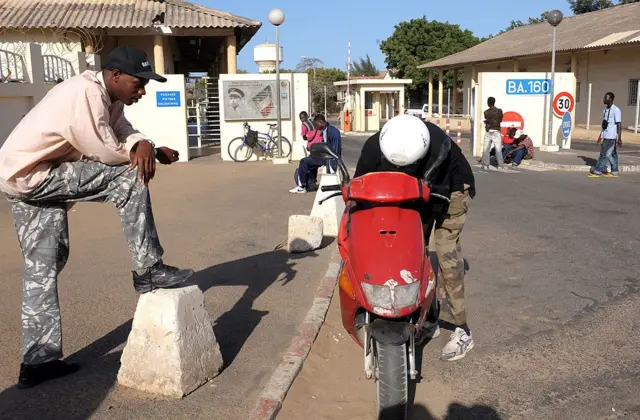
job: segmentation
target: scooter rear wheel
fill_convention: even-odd
[[[407,405],[408,401],[408,377],[407,354],[406,343],[401,345],[385,344],[375,342],[377,354],[377,368],[378,372],[376,386],[377,384],[378,420],[406,420],[408,409]]]

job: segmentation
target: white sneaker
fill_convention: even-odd
[[[472,336],[467,334],[463,329],[458,327],[450,337],[450,341],[445,346],[442,351],[441,360],[454,361],[461,359],[467,355],[465,354],[474,348],[474,344]]]
[[[291,193],[296,194],[303,194],[307,192],[305,188],[304,187],[296,186],[296,187],[288,191]]]

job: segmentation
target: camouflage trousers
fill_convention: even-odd
[[[7,197],[11,203],[18,238],[24,258],[23,293],[21,316],[22,324],[22,342],[23,364],[38,364],[62,358],[61,320],[57,289],[57,278],[67,261],[69,254],[69,242],[67,212],[69,202],[114,202],[132,255],[134,269],[139,270],[150,267],[162,258],[163,252],[155,226],[148,187],[137,180],[137,169],[129,172],[128,165],[111,166],[91,161],[76,161],[62,164],[52,169],[48,176],[38,188],[26,197]]]
[[[451,202],[448,209],[447,215],[440,220],[435,220],[435,248],[440,268],[440,273],[438,277],[437,288],[438,301],[434,301],[435,313],[439,313],[439,319],[457,326],[461,326],[467,324],[464,294],[464,279],[465,271],[460,238],[461,233],[463,229],[471,199],[467,190],[463,192],[453,192],[451,196]],[[430,232],[434,222],[430,222],[426,231]]]

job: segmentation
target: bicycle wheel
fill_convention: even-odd
[[[230,141],[228,147],[228,151],[229,155],[233,161],[238,162],[245,162],[249,160],[253,154],[253,148],[249,147],[245,142],[243,137],[237,137]]]
[[[279,157],[278,149],[278,136],[269,141],[267,145],[267,149],[271,156],[272,157]],[[292,152],[292,148],[291,144],[288,139],[284,137],[281,137],[282,147],[282,153],[283,151],[282,157],[286,158],[290,158]]]

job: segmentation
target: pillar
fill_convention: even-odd
[[[440,119],[444,118],[443,105],[444,83],[444,72],[441,68],[441,70],[439,70],[438,91],[438,111]]]
[[[154,68],[155,72],[161,74],[165,74],[164,55],[164,38],[160,35],[154,35]]]
[[[235,35],[231,35],[226,37],[226,41],[227,71],[228,74],[237,74],[237,50],[236,39]]]
[[[571,53],[571,71],[574,75],[573,90],[574,99],[577,101],[578,93],[577,91],[578,69],[578,57],[577,53]],[[574,108],[571,114],[572,120],[572,124],[574,128],[577,126],[576,117],[577,106],[577,102],[574,104]],[[570,148],[571,142],[567,142],[567,148]]]
[[[399,98],[397,106],[397,111],[399,111],[399,115],[400,115],[404,114],[405,108],[405,90],[404,85],[400,90],[399,94]]]
[[[520,71],[519,60],[515,59],[513,63],[513,70],[514,72],[518,72]]]
[[[472,70],[471,79],[471,87],[472,89],[475,88],[477,81],[478,74],[477,71],[477,67],[474,65],[472,65],[471,72]]]
[[[432,118],[433,93],[433,73],[430,69],[429,71],[428,78],[428,110],[427,114],[428,118]]]
[[[451,109],[450,110],[451,114],[456,114],[457,105],[457,101],[458,75],[457,69],[453,69],[453,78],[452,105],[450,105]]]

